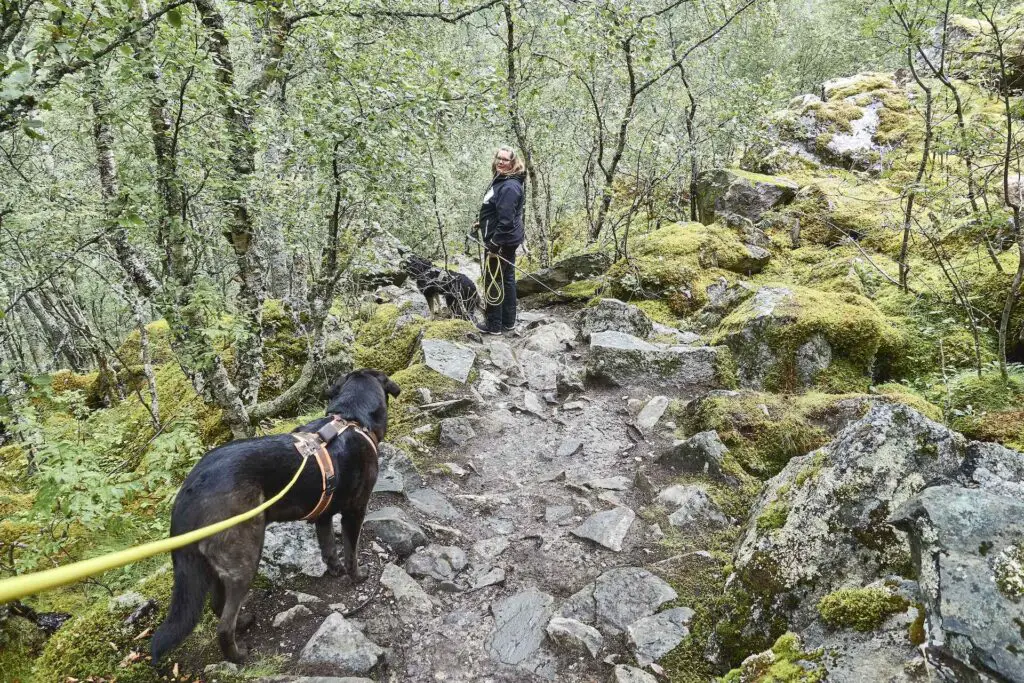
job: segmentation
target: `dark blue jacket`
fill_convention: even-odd
[[[524,174],[510,176],[500,175],[492,183],[484,197],[479,216],[479,222],[483,242],[488,245],[509,246],[519,246],[524,240],[524,211],[525,205]]]

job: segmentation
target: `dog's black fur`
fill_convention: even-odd
[[[400,267],[413,277],[420,292],[426,297],[431,313],[435,313],[438,297],[443,296],[446,304],[455,316],[468,320],[472,320],[472,311],[480,307],[480,297],[475,285],[469,277],[459,272],[435,267],[428,260],[416,255],[411,255],[400,261]]]
[[[212,591],[211,607],[220,620],[217,629],[219,645],[226,659],[237,662],[245,658],[248,649],[237,645],[235,637],[237,615],[259,564],[267,523],[299,520],[312,510],[321,496],[321,474],[315,462],[309,462],[289,493],[260,516],[172,553],[174,583],[168,616],[153,636],[151,647],[153,664],[182,641],[199,622],[207,593]],[[290,435],[284,434],[231,442],[204,455],[187,476],[175,500],[171,521],[171,536],[180,535],[252,509],[278,493],[290,481],[301,461]],[[349,429],[330,442],[327,449],[333,460],[338,483],[331,505],[315,522],[320,551],[331,575],[349,574],[353,581],[363,581],[367,575],[358,563],[358,541],[368,502],[378,474],[377,454],[365,437]],[[363,369],[339,377],[328,390],[329,402],[326,412],[358,423],[381,440],[386,434],[388,396],[398,396],[401,388],[380,371]],[[332,523],[334,515],[341,513],[343,560],[338,558]],[[313,433],[328,422],[329,415],[294,430]]]

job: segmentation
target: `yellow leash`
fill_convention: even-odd
[[[309,458],[304,457],[300,466],[290,482],[274,497],[253,509],[217,523],[180,535],[155,541],[114,553],[39,572],[7,579],[0,581],[0,605],[30,595],[62,586],[121,566],[180,548],[218,533],[255,517],[280,500],[297,481]]]
[[[485,286],[484,293],[484,297],[485,303],[489,306],[499,306],[503,303],[505,295],[504,286],[501,274],[501,270],[500,255],[486,252],[485,251],[483,259],[484,261],[483,266]]]

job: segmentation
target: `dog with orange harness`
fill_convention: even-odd
[[[216,636],[225,659],[240,663],[248,651],[235,640],[239,611],[260,563],[266,524],[306,519],[314,523],[321,554],[331,576],[346,574],[355,582],[365,580],[366,572],[358,564],[358,544],[363,521],[378,472],[378,444],[386,435],[388,396],[398,397],[401,388],[382,372],[365,368],[339,377],[328,390],[327,415],[297,429],[292,433],[231,442],[204,455],[187,476],[175,500],[171,521],[171,536],[183,534],[252,509],[281,491],[294,475],[304,457],[316,458],[316,466],[309,462],[291,491],[262,515],[172,553],[174,583],[168,616],[153,636],[151,647],[153,665],[184,640],[199,622],[208,592],[212,594],[211,607],[219,619]],[[341,514],[342,558],[338,557],[332,521],[335,514]]]

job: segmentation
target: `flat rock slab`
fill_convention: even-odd
[[[430,488],[422,488],[407,493],[408,501],[418,510],[429,516],[444,520],[456,519],[460,514],[440,492]]]
[[[562,441],[556,452],[556,458],[562,458],[569,457],[576,454],[582,450],[583,446],[583,442],[578,439],[569,438]]]
[[[624,665],[617,665],[614,670],[610,679],[611,683],[658,683],[658,681],[653,675],[635,667]]]
[[[393,563],[389,563],[385,567],[380,578],[381,584],[388,588],[394,596],[399,608],[399,619],[406,623],[412,623],[431,613],[433,606],[429,597],[419,584],[407,573]]]
[[[641,618],[627,627],[627,636],[631,647],[634,651],[638,664],[646,666],[666,655],[680,643],[689,633],[688,626],[694,615],[693,610],[685,607],[678,607],[647,617]]]
[[[370,640],[350,622],[336,612],[328,616],[303,648],[298,658],[299,664],[328,664],[341,670],[362,673],[369,672],[377,663],[384,650]]]
[[[568,651],[589,653],[591,658],[595,659],[603,644],[603,636],[594,628],[574,619],[556,616],[551,619],[546,628],[549,638]]]
[[[525,391],[522,400],[522,409],[526,412],[530,413],[542,418],[546,417],[547,411],[542,400],[533,391]]]
[[[586,485],[591,488],[620,491],[624,491],[630,489],[630,478],[620,475],[612,477],[595,479],[587,482]]]
[[[406,562],[406,569],[410,575],[418,577],[428,576],[438,581],[452,581],[467,566],[468,562],[465,552],[456,546],[441,546],[434,543],[428,546],[417,550]]]
[[[254,683],[375,683],[372,679],[361,677],[350,677],[346,676],[342,677],[324,676],[275,676],[256,679]]]
[[[656,381],[658,386],[679,389],[715,389],[724,381],[719,375],[719,347],[697,346],[672,346],[651,343],[625,333],[614,331],[595,332],[591,335],[589,351],[585,364],[587,377],[597,383],[614,386],[631,386],[641,382]]]
[[[259,569],[260,573],[274,581],[299,574],[314,577],[322,577],[326,572],[327,568],[321,557],[316,539],[313,525],[303,522],[285,522],[268,526],[266,530],[263,551]]]
[[[476,434],[469,419],[464,417],[443,418],[440,422],[439,440],[441,445],[446,446],[463,446],[470,440],[476,436]]]
[[[572,519],[574,511],[573,507],[569,505],[556,505],[545,507],[545,522],[549,524],[562,524]]]
[[[425,364],[438,373],[462,383],[466,383],[477,354],[471,348],[449,341],[433,339],[424,339],[421,343]]]
[[[472,583],[472,589],[477,590],[490,586],[504,583],[506,576],[505,571],[499,567],[493,567],[488,570],[474,577]]]
[[[558,375],[560,367],[558,361],[550,355],[529,349],[525,349],[519,353],[523,368],[522,373],[530,389],[537,391],[546,392],[556,389],[558,385]]]
[[[517,665],[524,662],[536,653],[542,642],[544,635],[544,628],[549,619],[552,608],[553,597],[534,588],[531,588],[503,600],[491,604],[491,608],[496,624],[495,629],[488,643],[488,650],[491,657],[500,662],[511,665]]]
[[[524,344],[526,349],[549,355],[565,350],[567,342],[572,341],[576,335],[575,331],[565,323],[556,322],[538,326]]]
[[[503,553],[509,547],[510,542],[507,536],[496,536],[491,538],[481,540],[474,543],[471,551],[481,558],[488,560],[493,560]]]
[[[637,426],[643,430],[649,430],[653,428],[661,418],[667,408],[670,400],[664,396],[656,396],[649,401],[641,410],[636,419]]]
[[[573,529],[571,533],[579,537],[588,539],[614,551],[619,552],[622,548],[622,542],[627,534],[636,516],[632,510],[626,507],[619,507],[612,510],[597,513],[591,516],[578,527]]]
[[[516,359],[511,347],[507,342],[500,340],[493,340],[488,343],[488,347],[490,351],[490,357],[493,364],[500,370],[504,372],[511,372],[519,369],[519,364]]]
[[[386,507],[366,515],[364,522],[364,528],[375,536],[380,541],[390,546],[401,557],[405,557],[411,554],[418,546],[426,545],[427,541],[426,535],[420,527],[412,521],[408,517],[400,508],[392,507]]]
[[[559,610],[559,616],[576,619],[585,623],[602,627],[613,633],[619,633],[638,620],[652,615],[664,604],[678,598],[676,592],[664,581],[647,570],[636,567],[622,567],[607,571],[568,599]]]
[[[299,604],[276,615],[273,620],[272,625],[275,629],[289,626],[298,620],[308,618],[312,616],[312,612],[305,605]]]
[[[396,470],[391,468],[384,468],[379,473],[373,491],[375,493],[400,493],[404,491],[404,478],[402,474]]]
[[[729,523],[728,519],[703,489],[697,485],[684,486],[677,496],[673,496],[677,502],[678,508],[669,517],[669,523],[678,528],[692,526],[703,529],[714,529],[727,527]],[[674,486],[663,492],[658,497],[665,496]]]

